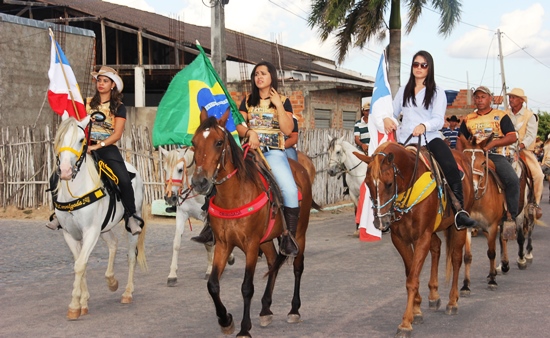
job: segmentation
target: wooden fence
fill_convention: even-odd
[[[42,128],[22,127],[13,128],[5,127],[0,129],[0,204],[4,209],[8,206],[14,206],[19,209],[36,208],[44,206],[51,207],[51,194],[46,191],[49,186],[49,178],[56,162],[53,146],[55,132],[51,127],[47,126]],[[342,181],[327,174],[328,160],[327,150],[328,142],[328,137],[338,137],[345,136],[346,140],[353,142],[353,132],[348,130],[301,130],[298,146],[300,150],[308,155],[314,162],[317,173],[313,188],[313,197],[320,206],[344,201]],[[119,144],[122,152],[126,159],[136,167],[143,177],[145,188],[144,200],[146,204],[163,197],[164,175],[162,168],[162,155],[152,147],[149,128],[133,126],[127,129]]]

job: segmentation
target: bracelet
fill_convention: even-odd
[[[245,132],[244,138],[247,138],[248,133],[252,130],[250,128],[246,130],[248,131]]]

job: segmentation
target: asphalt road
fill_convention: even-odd
[[[33,220],[2,220],[0,224],[0,337],[222,337],[204,278],[206,259],[204,248],[188,240],[200,231],[200,223],[196,222],[192,232],[186,227],[180,251],[178,286],[170,288],[166,286],[171,256],[174,227],[170,219],[150,222],[146,244],[149,272],[136,271],[134,302],[128,305],[119,303],[127,278],[126,239],[120,236],[122,226],[117,232],[120,240],[115,269],[120,286],[114,294],[107,289],[104,278],[107,260],[107,247],[100,239],[89,261],[87,275],[90,293],[89,314],[76,321],[66,320],[73,279],[71,255],[60,231],[50,231],[40,222]],[[256,290],[252,304],[252,335],[258,337],[393,337],[405,308],[406,293],[403,263],[387,234],[377,243],[363,243],[350,236],[354,229],[353,212],[349,208],[313,214],[308,234],[302,289],[302,323],[286,324],[286,315],[289,310],[293,284],[291,265],[281,268],[273,299],[274,320],[270,327],[260,328],[258,318],[265,281],[262,277],[267,268],[264,260],[259,261],[255,281]],[[413,337],[550,337],[550,259],[550,228],[537,226],[534,235],[534,261],[526,270],[520,271],[515,263],[517,244],[511,244],[511,271],[506,275],[497,277],[498,290],[490,291],[487,287],[488,263],[485,237],[473,238],[472,295],[459,300],[459,313],[453,317],[444,314],[449,290],[444,280],[444,258],[440,266],[440,291],[443,306],[437,311],[430,311],[427,304],[429,263],[425,265],[421,281],[422,306],[425,323],[414,326]],[[244,257],[241,251],[236,253],[236,263],[225,270],[221,284],[221,297],[236,321],[236,335],[242,316],[242,297],[240,291],[244,270]],[[547,181],[543,201],[543,220],[550,225]]]

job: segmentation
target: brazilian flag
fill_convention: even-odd
[[[201,109],[205,108],[210,116],[214,116],[219,119],[229,106],[232,113],[226,124],[226,128],[235,138],[240,145],[236,128],[237,124],[245,122],[236,105],[210,62],[201,46],[197,44],[200,53],[193,62],[176,74],[169,86],[159,105],[155,119],[152,134],[153,143],[154,147],[165,145],[176,145],[191,146],[191,140],[200,122]]]

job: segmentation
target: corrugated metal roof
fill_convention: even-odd
[[[170,25],[175,26],[176,20],[165,16],[128,7],[98,0],[35,0],[35,2],[45,3],[51,6],[65,7],[93,17],[96,17],[144,31],[172,41],[177,40],[170,36]],[[279,50],[283,60],[283,69],[306,72],[340,78],[372,83],[371,81],[336,70],[336,66],[333,60],[328,59],[294,49],[279,45]],[[270,56],[273,47],[273,43],[248,35],[226,29],[225,37],[226,41],[225,47],[228,60],[244,62],[255,64],[263,60],[272,61]],[[181,22],[184,28],[184,40],[193,46],[197,39],[206,51],[210,51],[211,47],[210,27],[199,26]],[[242,60],[239,54],[237,44],[237,35],[241,35],[243,39],[243,45],[246,50],[246,60]],[[334,65],[334,70],[311,62],[315,60],[319,60],[325,63]],[[70,14],[78,17],[78,13],[70,13]]]

